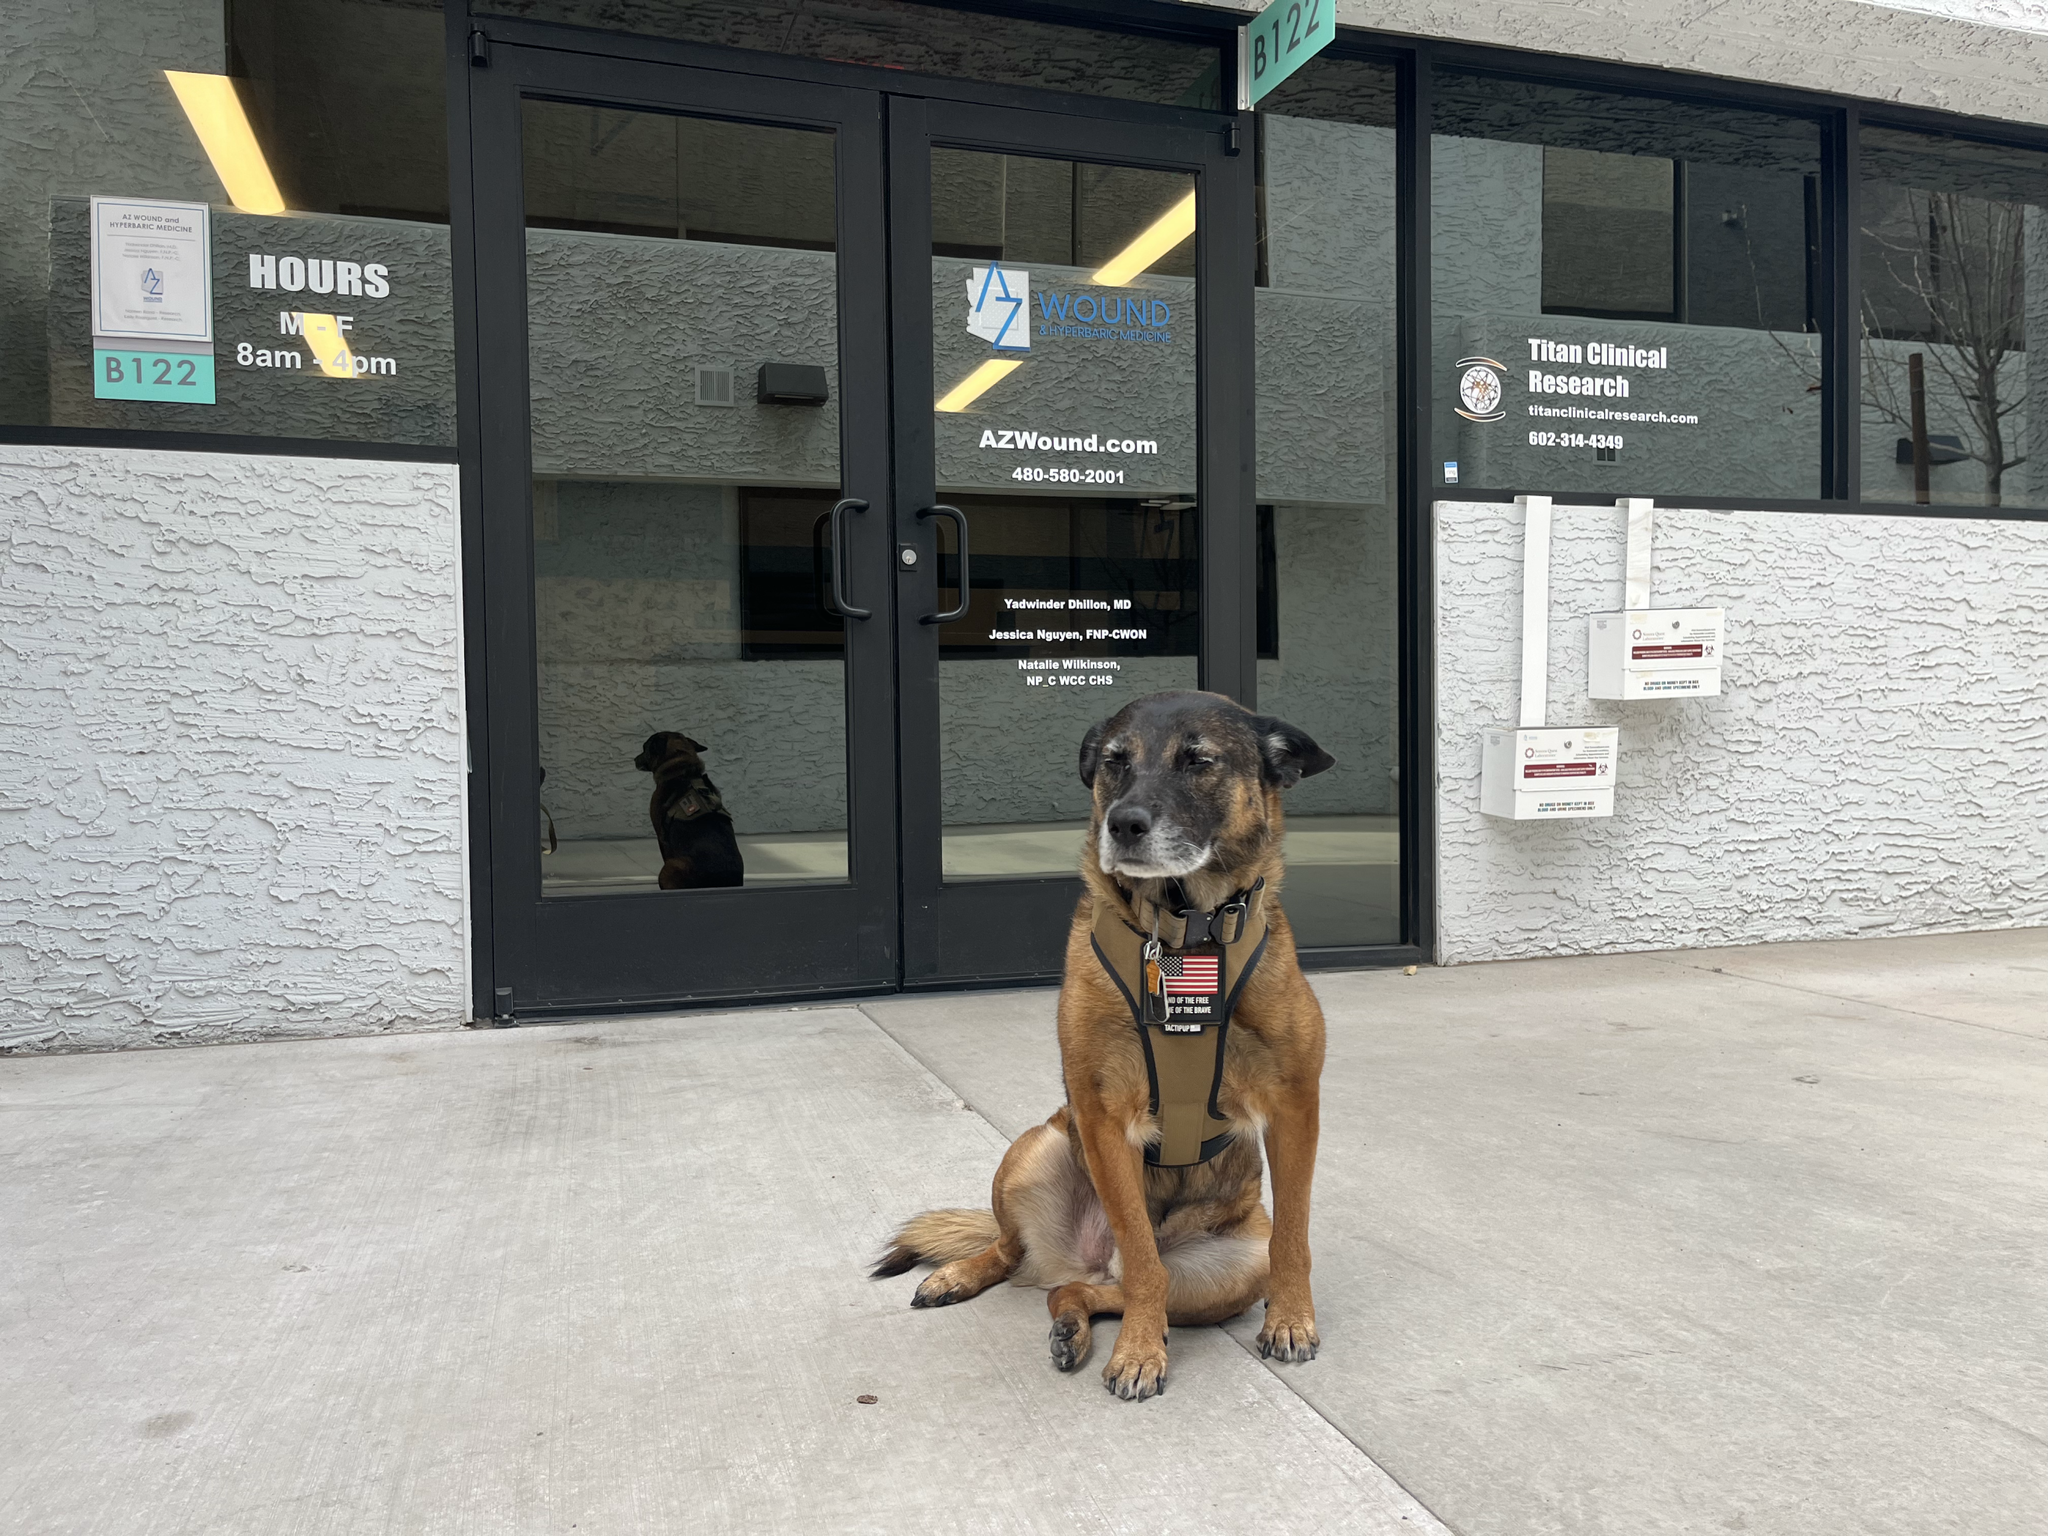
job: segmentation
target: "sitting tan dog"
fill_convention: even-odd
[[[1123,1325],[1102,1376],[1122,1399],[1147,1399],[1166,1383],[1168,1325],[1219,1323],[1268,1298],[1260,1349],[1271,1358],[1305,1362],[1318,1351],[1307,1235],[1325,1035],[1322,1012],[1299,967],[1291,932],[1277,899],[1282,873],[1282,791],[1335,761],[1299,730],[1213,694],[1180,691],[1141,698],[1086,734],[1079,774],[1094,796],[1081,899],[1070,932],[1057,1020],[1067,1105],[1012,1143],[993,1181],[993,1210],[933,1210],[907,1221],[874,1273],[880,1278],[936,1261],[911,1301],[917,1308],[961,1302],[1004,1280],[1050,1289],[1052,1361],[1065,1371],[1088,1356],[1094,1315],[1122,1315]],[[1261,1200],[1261,1139],[1271,1160],[1276,1214],[1270,1221]]]

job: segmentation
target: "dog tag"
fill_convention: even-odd
[[[1222,947],[1212,943],[1163,954],[1158,959],[1165,1006],[1164,1029],[1170,1033],[1198,1033],[1208,1024],[1222,1021]]]
[[[1169,1019],[1165,1000],[1163,976],[1160,964],[1162,945],[1156,936],[1144,943],[1141,953],[1141,977],[1142,999],[1140,1007],[1142,1023],[1164,1023]]]

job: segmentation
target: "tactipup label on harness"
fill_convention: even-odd
[[[1222,953],[1220,945],[1211,944],[1159,955],[1157,962],[1165,1014],[1162,1026],[1167,1032],[1194,1033],[1222,1019]]]

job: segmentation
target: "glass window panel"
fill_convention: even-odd
[[[1395,85],[1392,68],[1366,61],[1314,60],[1263,101],[1258,121],[1260,291],[1256,293],[1258,394],[1259,708],[1300,726],[1337,758],[1336,766],[1288,791],[1285,905],[1299,943],[1308,948],[1400,942],[1399,731],[1395,407],[1396,234]]]
[[[528,271],[543,892],[548,897],[841,881],[848,877],[844,624],[830,600],[828,512],[839,495],[837,265],[833,251],[835,142],[831,134],[552,102],[523,106]],[[817,367],[826,381],[823,404],[760,403],[755,374],[767,362]],[[787,301],[767,308],[755,300],[765,290]]]
[[[1612,494],[1816,497],[1821,489],[1821,359],[1818,320],[1819,129],[1810,119],[1438,70],[1432,159],[1434,485]]]
[[[13,33],[37,61],[8,106],[14,124],[0,178],[0,423],[453,445],[454,380],[449,276],[443,10],[424,0],[170,0],[151,8],[147,25],[121,25],[120,45],[56,0],[30,0]],[[204,253],[186,266],[210,276],[210,342],[103,335],[92,308],[92,197],[207,205]]]
[[[473,11],[950,77],[1216,110],[1222,109],[1222,51],[1214,44],[1099,30],[1008,15],[999,18],[889,0],[571,0],[480,0]]]
[[[1666,320],[1674,316],[1674,256],[1679,163],[1659,157],[1616,154],[1552,146],[1542,153],[1542,304],[1543,312]]]
[[[936,476],[940,499],[961,509],[971,529],[967,612],[939,631],[944,878],[949,880],[1073,873],[1091,806],[1074,768],[1084,732],[1135,695],[1197,684],[1199,557],[1193,178],[1183,174],[939,148],[933,151]],[[960,587],[957,546],[942,524],[941,601],[953,607]]]
[[[2040,369],[2048,364],[2048,155],[1947,136],[1871,127],[1862,132],[1862,495],[1866,500],[1944,505],[2048,507],[2048,421]]]

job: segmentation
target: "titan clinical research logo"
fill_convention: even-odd
[[[1505,418],[1503,376],[1507,368],[1502,362],[1486,357],[1468,357],[1457,361],[1459,398],[1461,402],[1456,413],[1474,422],[1494,422]]]
[[[968,301],[967,331],[972,335],[986,340],[997,350],[1028,350],[1030,346],[1029,322],[1026,312],[1029,296],[1029,270],[976,266],[966,281]]]

